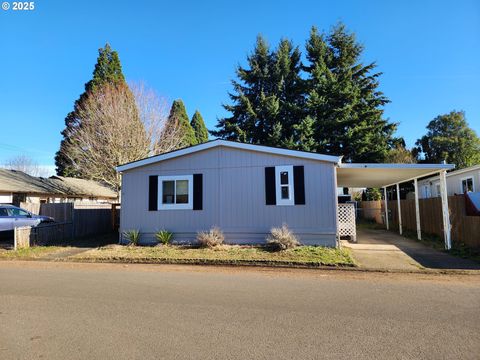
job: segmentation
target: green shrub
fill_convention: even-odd
[[[272,228],[269,236],[267,236],[267,241],[268,247],[275,251],[279,251],[293,248],[299,246],[300,244],[296,236],[289,230],[287,225],[283,224],[281,228]]]
[[[163,244],[164,245],[168,245],[171,241],[173,238],[173,233],[169,231],[165,230],[160,230],[155,233],[155,237],[158,242]]]
[[[132,230],[127,230],[123,232],[123,236],[129,241],[129,245],[133,246],[137,246],[139,242],[140,236],[140,231],[136,229],[130,229]]]
[[[222,231],[221,231],[219,227],[214,226],[207,232],[198,232],[197,235],[197,240],[200,245],[204,247],[208,247],[210,248],[223,244],[224,240],[224,235]]]

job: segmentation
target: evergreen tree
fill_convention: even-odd
[[[119,58],[118,53],[112,49],[108,43],[104,47],[99,49],[99,55],[93,73],[92,79],[85,84],[85,90],[75,102],[73,111],[69,113],[65,119],[65,128],[62,132],[63,138],[60,145],[60,149],[55,156],[56,170],[57,174],[63,176],[68,176],[77,177],[79,175],[72,164],[75,160],[65,156],[65,149],[71,144],[75,142],[75,132],[81,125],[81,120],[79,116],[79,109],[86,100],[88,94],[95,92],[98,87],[104,84],[111,84],[126,85]],[[134,100],[132,95],[132,102]]]
[[[180,138],[178,142],[178,148],[186,147],[197,144],[194,130],[191,125],[183,101],[180,99],[173,101],[166,127],[174,126],[177,130]],[[168,131],[167,131],[167,133],[173,133]]]
[[[439,163],[443,161],[455,164],[457,168],[463,168],[475,165],[480,164],[480,140],[474,131],[469,127],[463,111],[453,111],[448,114],[438,116],[429,123],[427,127],[427,134],[416,141],[417,148],[415,150],[416,154],[423,153],[425,162],[430,163]]]
[[[225,139],[251,143],[277,146],[289,143],[294,133],[293,125],[301,120],[304,97],[302,88],[303,82],[300,76],[301,66],[299,49],[287,40],[282,40],[276,50],[272,52],[264,38],[258,35],[254,51],[247,57],[248,67],[238,66],[236,73],[238,80],[231,81],[235,92],[228,94],[234,104],[223,107],[233,115],[219,120],[216,131],[211,131],[212,135]]]
[[[394,143],[399,141],[392,136],[397,126],[382,118],[383,114],[383,106],[390,101],[378,89],[378,78],[382,73],[372,73],[376,66],[375,62],[364,66],[359,60],[364,48],[357,42],[354,34],[348,33],[343,25],[339,24],[328,34],[319,34],[316,28],[312,28],[306,47],[308,64],[305,69],[308,75],[307,84],[307,112],[315,124],[315,138],[317,145],[316,151],[328,154],[344,155],[344,161],[371,162],[379,162],[383,160]]]
[[[300,50],[287,40],[282,40],[276,50],[272,52],[264,39],[259,35],[254,51],[247,57],[248,67],[238,67],[236,73],[238,80],[232,80],[234,92],[229,94],[232,104],[223,106],[232,115],[219,120],[213,135],[221,138],[259,144],[279,146],[308,151],[316,151],[329,154],[343,155],[345,161],[381,162],[400,139],[393,138],[397,125],[383,118],[383,106],[390,101],[378,89],[378,79],[381,73],[375,72],[376,63],[364,65],[360,60],[364,48],[357,42],[354,34],[347,32],[343,24],[339,24],[328,34],[321,34],[313,27],[306,45],[307,65],[302,65]],[[306,79],[302,79],[302,70],[306,75]]]
[[[194,113],[194,114],[191,121],[191,125],[195,133],[196,140],[198,144],[200,144],[208,141],[208,131],[205,125],[203,118],[198,110]]]

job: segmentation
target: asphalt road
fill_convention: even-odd
[[[26,262],[0,262],[0,359],[478,359],[480,355],[480,276],[397,275],[328,271],[255,270],[176,266],[73,264]]]

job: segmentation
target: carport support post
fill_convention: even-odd
[[[417,236],[418,240],[421,240],[421,229],[420,216],[419,203],[419,199],[418,182],[416,177],[414,180],[415,201],[416,221],[417,232]]]
[[[401,236],[403,232],[402,229],[402,224],[401,209],[400,194],[400,190],[399,183],[397,183],[396,186],[397,197],[398,215],[399,233]]]
[[[446,170],[440,171],[440,188],[442,208],[443,222],[444,230],[444,234],[445,248],[450,251],[451,248],[451,232],[449,215],[448,200],[447,188],[446,181]]]
[[[383,187],[384,197],[385,216],[385,219],[386,229],[389,230],[389,224],[388,213],[388,209],[387,194],[386,187]]]

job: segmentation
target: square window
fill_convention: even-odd
[[[158,210],[189,210],[193,209],[193,175],[174,175],[170,176],[158,176]]]

